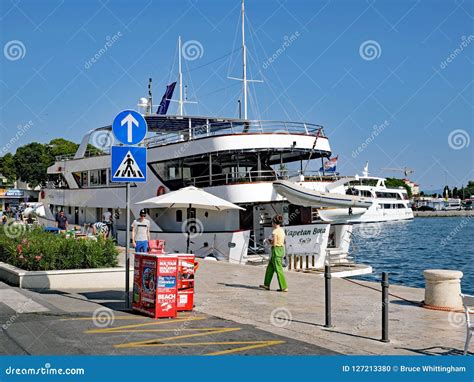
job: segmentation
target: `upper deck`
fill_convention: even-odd
[[[327,139],[324,133],[323,126],[304,122],[274,121],[249,120],[222,118],[183,116],[172,116],[151,115],[145,116],[148,126],[148,135],[143,144],[149,148],[189,142],[200,139],[223,136],[231,136],[262,135],[266,134],[279,135],[306,136],[311,139],[317,137]],[[56,157],[57,162],[74,159],[81,159],[92,156],[105,155],[110,153],[110,144],[97,151],[88,151],[88,146],[94,135],[106,131],[111,131],[111,125],[88,131],[77,152],[73,154]],[[110,140],[114,139],[110,135]]]

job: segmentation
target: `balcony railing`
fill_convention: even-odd
[[[169,132],[165,133],[145,139],[144,143],[146,147],[153,147],[165,145],[173,143],[183,142],[206,137],[234,134],[298,134],[303,135],[325,137],[322,125],[299,122],[271,121],[238,121],[231,121],[215,122],[189,128],[184,128],[175,132]],[[86,151],[84,158],[110,154],[110,148],[102,148],[101,151]],[[56,161],[65,161],[74,159],[75,154],[67,154],[55,157]]]
[[[260,171],[239,171],[214,174],[208,174],[200,176],[183,179],[183,183],[187,186],[192,185],[198,187],[204,187],[245,183],[264,181],[285,180],[298,178],[302,173],[298,170],[262,170]],[[316,171],[307,171],[304,175],[304,181],[334,181],[340,178],[337,176],[332,176],[324,175]]]
[[[324,137],[323,127],[319,125],[299,122],[269,121],[227,121],[220,123],[211,123],[186,129],[171,133],[166,133],[156,137],[152,137],[145,140],[146,147],[154,147],[168,144],[182,142],[207,137],[235,134],[299,134]]]
[[[109,155],[112,149],[108,148],[104,148],[106,149],[101,149],[101,151],[86,151],[84,158],[100,156],[105,155]],[[56,161],[65,161],[74,159],[75,155],[75,153],[71,154],[67,154],[54,157]]]

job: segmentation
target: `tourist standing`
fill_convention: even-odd
[[[62,231],[64,231],[68,229],[68,220],[64,213],[65,212],[61,210],[57,216],[56,218],[57,228]]]
[[[135,252],[148,252],[148,242],[150,239],[150,221],[146,217],[146,212],[143,208],[140,212],[140,218],[133,221],[132,226],[132,243],[135,248]]]

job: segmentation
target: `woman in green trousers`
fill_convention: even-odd
[[[272,220],[272,228],[273,226],[272,236],[270,240],[272,245],[271,250],[271,257],[266,270],[264,282],[260,287],[269,291],[274,272],[276,273],[280,289],[277,291],[283,292],[287,292],[288,290],[283,270],[282,261],[285,254],[285,249],[284,245],[285,241],[285,233],[281,225],[283,219],[281,215],[275,215]]]

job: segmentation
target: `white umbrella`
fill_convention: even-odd
[[[245,210],[245,209],[226,200],[213,195],[203,190],[193,186],[189,186],[172,192],[144,200],[136,203],[138,205],[148,206],[156,208],[193,208],[214,210],[218,211],[229,210]],[[190,233],[188,230],[187,247],[187,252],[189,252],[190,238]]]
[[[189,186],[184,188],[138,202],[137,205],[149,205],[156,208],[193,208],[215,210],[219,211],[223,210],[236,209],[245,210],[245,209],[232,203],[193,186]]]

